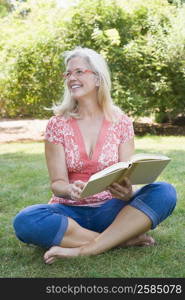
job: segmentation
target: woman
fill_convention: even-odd
[[[53,262],[57,257],[72,257],[80,255],[95,255],[115,247],[136,246],[150,246],[155,244],[154,239],[145,233],[154,228],[171,214],[176,204],[176,192],[172,185],[164,182],[149,184],[134,192],[127,177],[121,184],[114,183],[106,191],[80,200],[80,193],[89,177],[94,173],[119,161],[127,161],[134,152],[134,134],[132,122],[120,109],[113,104],[110,94],[111,86],[109,71],[106,63],[101,55],[90,49],[78,47],[65,53],[66,72],[64,73],[65,83],[64,99],[61,105],[55,107],[55,115],[49,120],[46,130],[45,152],[49,175],[51,180],[51,187],[53,194],[49,204],[41,204],[30,206],[21,211],[14,219],[14,226],[17,237],[24,242],[38,245],[48,249],[44,255],[44,261],[49,264]]]

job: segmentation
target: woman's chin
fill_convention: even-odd
[[[71,93],[71,97],[76,100],[79,100],[82,96],[82,94],[77,91],[76,92],[74,91],[72,92]]]

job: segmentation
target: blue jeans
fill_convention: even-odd
[[[149,217],[152,223],[152,229],[153,229],[173,212],[176,204],[176,191],[172,185],[164,182],[156,182],[144,186],[135,192],[135,193],[129,201],[126,201],[118,199],[110,199],[102,205],[98,207],[80,206],[72,206],[60,204],[39,204],[30,206],[24,209],[17,214],[13,221],[13,225],[15,230],[16,236],[25,243],[37,245],[46,248],[48,248],[54,245],[60,245],[68,226],[68,217],[73,219],[83,227],[96,232],[102,232],[113,222],[120,210],[124,208],[124,206],[129,205],[141,211]]]

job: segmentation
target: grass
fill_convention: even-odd
[[[169,156],[173,159],[158,179],[170,182],[176,187],[178,195],[178,202],[174,213],[155,229],[149,233],[156,239],[157,243],[155,247],[135,247],[120,249],[114,249],[100,255],[92,257],[82,257],[65,260],[61,259],[51,265],[45,265],[42,258],[45,251],[39,247],[26,245],[22,243],[15,237],[12,225],[12,220],[18,211],[26,206],[38,203],[47,203],[51,195],[49,184],[49,180],[44,155],[44,148],[43,143],[22,143],[0,144],[0,175],[1,179],[0,186],[0,218],[1,222],[0,241],[0,255],[1,259],[0,270],[0,277],[3,278],[55,278],[104,278],[132,278],[139,277],[143,278],[156,277],[170,278],[185,277],[184,260],[185,262],[185,236],[184,232],[185,224],[185,188],[185,169],[184,165],[185,159],[185,137],[146,136],[136,138],[136,148],[138,152],[159,152]]]

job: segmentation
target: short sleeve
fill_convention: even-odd
[[[129,140],[134,137],[134,132],[133,123],[132,121],[127,115],[123,114],[119,122],[120,126],[120,143],[124,143],[128,141]]]
[[[59,118],[60,117],[54,116],[50,118],[47,124],[45,134],[45,139],[54,144],[64,144],[64,121],[63,121]]]

